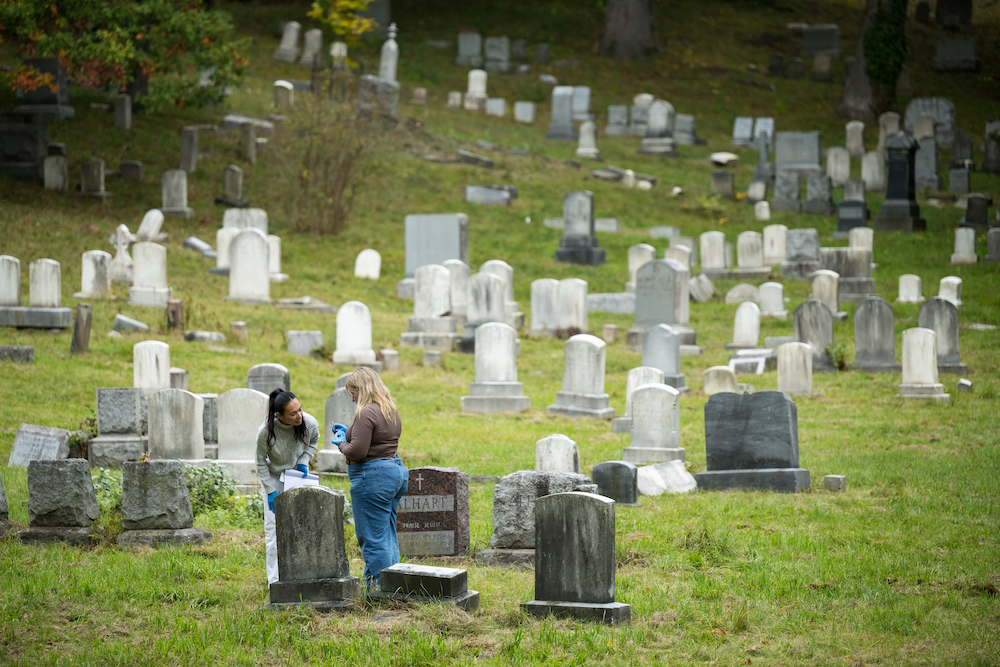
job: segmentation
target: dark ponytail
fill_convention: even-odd
[[[269,394],[268,414],[266,418],[267,432],[268,434],[266,444],[269,451],[275,440],[274,424],[276,419],[275,414],[284,412],[289,403],[297,398],[292,392],[284,390],[280,388],[277,388]],[[306,443],[306,424],[304,418],[302,423],[294,427],[294,438],[304,444]]]

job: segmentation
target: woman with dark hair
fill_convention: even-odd
[[[351,499],[357,538],[365,564],[364,583],[369,589],[378,589],[381,570],[399,562],[399,550],[396,532],[397,509],[401,498],[408,490],[409,473],[397,453],[402,427],[401,418],[390,392],[376,372],[361,366],[348,379],[345,387],[357,406],[354,422],[349,428],[340,424],[334,425],[333,444],[337,444],[349,463],[348,475],[351,481]]]
[[[269,397],[268,413],[257,433],[256,464],[265,502],[264,514],[267,580],[269,585],[278,581],[278,573],[274,505],[275,498],[285,487],[279,478],[284,471],[295,471],[305,477],[308,473],[308,463],[316,452],[319,438],[319,427],[316,419],[303,411],[300,402],[294,394],[279,388],[272,391]]]

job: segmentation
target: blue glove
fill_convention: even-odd
[[[277,492],[271,492],[267,497],[267,501],[268,507],[270,512],[274,513],[275,509],[274,508],[274,503],[276,498],[278,494]]]
[[[306,465],[304,464],[298,464],[294,466],[295,470],[300,471],[302,474],[304,479],[308,474],[308,469]]]
[[[338,431],[334,430],[333,436],[330,443],[338,446],[346,441],[346,433],[342,431]]]
[[[334,423],[332,427],[333,431],[338,431],[345,432],[346,434],[347,426],[344,425],[339,423]]]

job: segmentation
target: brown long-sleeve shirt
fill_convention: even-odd
[[[339,449],[351,463],[365,462],[374,459],[395,456],[402,428],[401,419],[397,412],[395,423],[389,423],[384,419],[379,404],[370,404],[359,412],[351,426],[347,429],[345,442],[340,444]]]

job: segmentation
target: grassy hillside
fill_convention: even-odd
[[[22,546],[14,539],[0,540],[0,652],[8,664],[272,664],[346,661],[353,664],[528,663],[641,663],[988,664],[1000,662],[997,552],[1000,397],[998,332],[968,328],[971,323],[1000,324],[1000,273],[996,264],[948,265],[960,209],[930,203],[920,194],[927,233],[875,235],[876,289],[892,303],[902,273],[920,274],[927,297],[947,274],[964,278],[960,349],[975,391],[958,395],[954,376],[941,376],[953,400],[946,405],[903,402],[896,397],[900,374],[871,375],[850,371],[814,377],[814,397],[797,397],[802,465],[812,470],[813,490],[792,496],[760,493],[704,493],[643,499],[641,509],[619,509],[617,519],[617,600],[633,604],[633,625],[609,630],[568,622],[529,622],[516,605],[533,597],[533,573],[477,567],[471,553],[490,542],[492,486],[471,488],[472,546],[467,556],[449,561],[469,568],[470,585],[482,592],[482,608],[474,615],[402,606],[358,609],[344,616],[256,613],[266,598],[260,525],[213,514],[197,518],[217,536],[207,548],[150,552]],[[515,269],[515,296],[528,316],[532,279],[585,278],[591,292],[621,291],[627,277],[626,248],[639,242],[666,247],[645,230],[656,225],[677,225],[688,237],[718,228],[733,242],[742,230],[762,230],[749,205],[709,198],[709,152],[727,149],[735,115],[775,116],[778,130],[820,130],[826,147],[844,144],[844,121],[833,113],[841,85],[766,78],[761,72],[772,49],[796,56],[801,44],[783,33],[787,21],[838,22],[845,54],[853,52],[862,1],[657,3],[662,52],[648,61],[621,64],[595,56],[602,15],[597,3],[495,3],[396,2],[393,17],[400,29],[401,121],[390,137],[394,151],[358,199],[347,232],[332,238],[292,232],[285,186],[266,148],[254,166],[239,161],[237,134],[202,132],[198,170],[188,178],[193,220],[167,220],[168,278],[192,328],[227,331],[231,320],[247,320],[252,331],[244,352],[213,352],[166,329],[164,313],[128,305],[126,290],[96,303],[90,354],[71,358],[68,332],[1,330],[0,343],[35,345],[35,365],[0,364],[0,458],[6,458],[20,422],[75,428],[93,414],[95,388],[131,384],[132,345],[146,338],[170,343],[172,365],[188,369],[192,392],[220,392],[244,385],[247,368],[266,360],[285,364],[306,410],[319,417],[341,367],[284,352],[287,329],[320,329],[333,349],[336,317],[229,303],[227,279],[207,274],[211,262],[180,246],[189,233],[213,243],[222,219],[222,168],[233,162],[245,169],[244,197],[268,211],[272,232],[281,235],[287,283],[272,284],[272,297],[311,295],[336,305],[357,298],[372,308],[375,347],[397,347],[413,304],[395,298],[395,283],[404,273],[402,222],[405,214],[464,211],[470,218],[470,265],[501,257]],[[50,126],[51,140],[67,143],[74,184],[83,158],[99,156],[114,170],[121,160],[143,160],[147,176],[139,183],[108,179],[109,205],[0,176],[0,252],[20,257],[25,304],[29,262],[45,256],[62,262],[63,305],[73,306],[83,250],[102,248],[118,223],[136,229],[145,210],[160,205],[159,174],[177,166],[182,126],[217,123],[231,110],[262,117],[270,113],[272,80],[308,77],[307,70],[271,60],[280,20],[306,20],[307,4],[222,3],[252,42],[250,75],[223,107],[135,115],[131,132],[115,130],[111,113],[90,106],[111,101],[106,92],[72,88],[76,119]],[[517,416],[472,416],[458,410],[474,374],[473,357],[446,353],[443,368],[424,368],[421,351],[401,348],[401,370],[385,376],[406,422],[400,454],[408,465],[450,465],[474,474],[502,474],[533,467],[535,440],[560,431],[577,441],[584,470],[620,455],[629,438],[610,433],[609,424],[546,416],[562,378],[562,342],[522,332],[518,369],[533,408]],[[593,179],[590,165],[572,166],[574,144],[546,141],[549,87],[538,83],[537,73],[553,73],[561,83],[591,86],[594,112],[647,91],[696,116],[706,146],[681,146],[679,159],[663,160],[637,155],[638,139],[599,136],[605,163],[657,175],[658,185],[648,193]],[[426,39],[451,39],[464,27],[551,43],[553,59],[578,59],[576,67],[533,66],[531,76],[489,75],[490,95],[539,102],[534,126],[443,107],[448,90],[465,90],[466,71],[454,65],[454,49],[435,50]],[[940,76],[929,70],[938,30],[911,23],[911,79],[916,96],[948,96],[958,108],[957,123],[980,146],[984,122],[1000,115],[1000,28],[997,5],[977,1],[975,25],[982,73]],[[717,300],[690,308],[703,356],[682,359],[690,391],[681,398],[681,442],[693,471],[705,469],[702,369],[726,362],[735,307]],[[599,236],[609,261],[598,269],[560,264],[553,259],[560,233],[542,226],[542,218],[559,216],[566,191],[593,190],[597,215],[622,220],[623,234]],[[608,346],[606,388],[617,411],[624,410],[625,375],[641,358],[619,342]],[[464,184],[517,184],[521,196],[507,209],[465,204]],[[27,480],[23,469],[0,467],[13,521],[27,524]],[[773,222],[818,229],[824,246],[847,244],[832,238],[836,219],[775,212]],[[495,159],[494,170],[422,161],[424,153],[449,154],[461,147]],[[376,282],[353,278],[354,257],[369,246],[383,256],[382,278]],[[116,340],[106,337],[116,312],[146,321],[153,331]],[[738,149],[737,189],[746,190],[756,151]],[[377,69],[378,40],[351,50],[365,72]],[[971,189],[1000,198],[1000,176],[973,173]],[[897,335],[916,324],[918,307],[894,304]],[[632,317],[591,313],[590,328],[632,325]],[[809,295],[807,283],[784,282],[790,311]],[[847,493],[824,492],[822,475],[847,474]],[[761,336],[792,334],[791,321],[763,321]],[[853,361],[853,318],[834,327]],[[776,372],[743,379],[759,389],[776,389]],[[408,103],[416,85],[430,90],[426,107]],[[349,552],[356,575],[363,565],[349,526]],[[0,64],[18,62],[9,45],[0,45]],[[866,144],[874,147],[878,128],[866,128]],[[870,193],[868,205],[877,214],[882,197]],[[530,157],[510,156],[509,148],[528,149]],[[483,152],[478,138],[502,147]],[[740,82],[774,83],[775,91]],[[715,284],[723,295],[736,281]],[[17,103],[7,90],[0,105]]]

